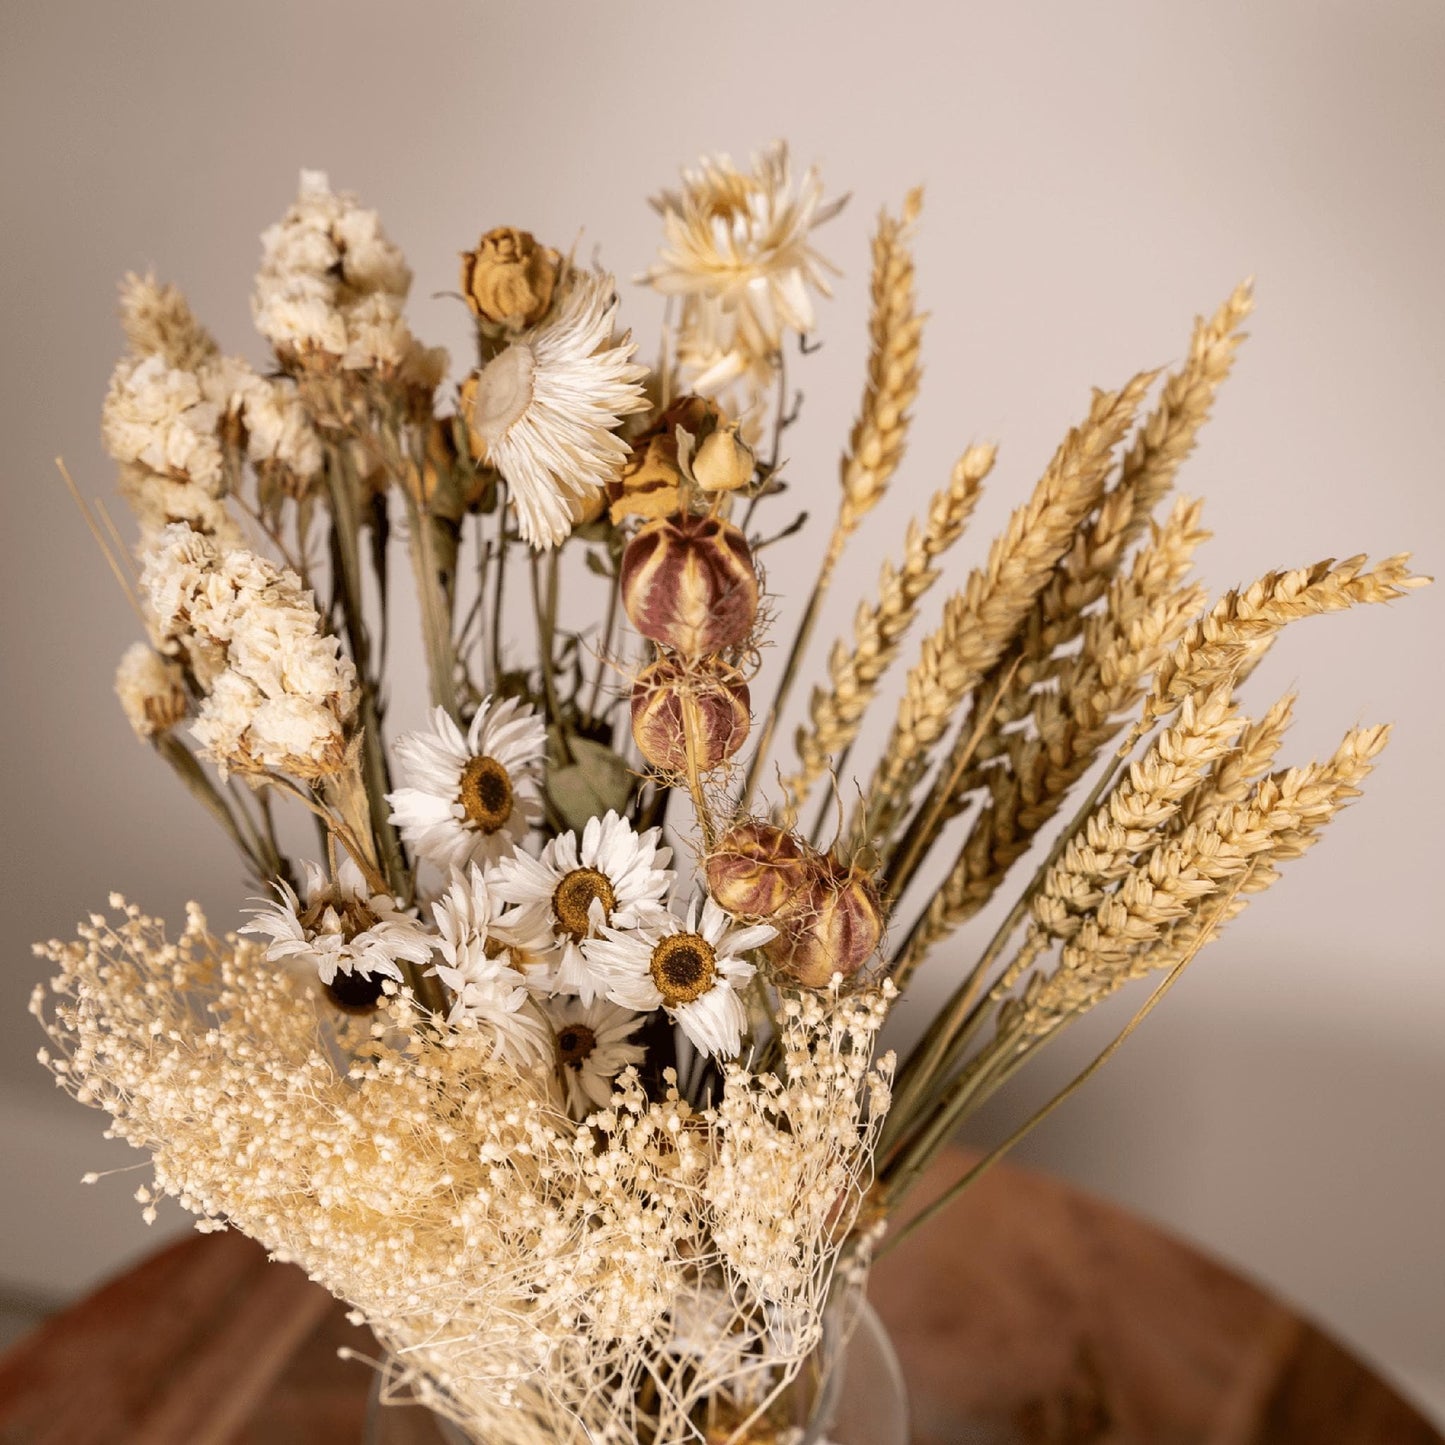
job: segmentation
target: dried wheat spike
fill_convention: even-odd
[[[1176,830],[1207,821],[1225,807],[1243,801],[1254,786],[1271,768],[1292,720],[1297,694],[1290,691],[1277,700],[1258,721],[1251,721],[1242,732],[1236,748],[1217,762],[1202,785],[1186,798],[1175,821]]]
[[[1030,729],[1003,733],[1000,754],[972,772],[955,797],[983,786],[991,796],[974,823],[946,879],[932,899],[899,967],[905,977],[936,944],[978,912],[1115,733],[1138,701],[1146,679],[1204,601],[1202,588],[1182,586],[1196,548],[1208,534],[1200,527],[1200,504],[1181,499],[1163,527],[1155,527],[1150,543],[1138,553],[1130,569],[1109,586],[1104,609],[1083,619],[1083,646],[1053,664],[1051,686],[1031,695]]]
[[[940,626],[923,641],[920,659],[911,670],[893,729],[850,831],[855,848],[871,840],[886,841],[907,811],[913,794],[928,767],[930,754],[967,697],[1011,643],[1074,537],[1075,531],[1102,495],[1115,448],[1127,431],[1154,374],[1137,375],[1120,392],[1096,392],[1088,420],[1068,433],[1028,502],[1013,513],[1005,531],[994,543],[984,567],[973,571],[963,591],[948,599]]]
[[[949,485],[934,494],[924,523],[910,522],[901,566],[883,565],[876,602],[861,602],[856,615],[851,643],[839,638],[829,657],[830,686],[815,688],[810,703],[810,725],[799,728],[795,739],[801,766],[782,782],[790,811],[796,813],[813,785],[827,770],[831,761],[852,744],[884,674],[895,659],[902,639],[916,617],[920,600],[938,578],[937,559],[961,537],[980,496],[983,481],[994,464],[996,449],[990,445],[973,445],[956,462]]]
[[[1247,904],[1247,896],[1264,890],[1278,878],[1280,865],[1301,855],[1318,840],[1325,826],[1354,797],[1388,739],[1389,728],[1378,726],[1351,730],[1329,761],[1283,771],[1261,779],[1240,801],[1229,803],[1172,837],[1165,838],[1102,899],[1064,947],[1057,968],[1036,987],[1026,988],[1022,1016],[1026,1032],[1040,1034],[1090,1007],[1132,979],[1174,967],[1189,958]],[[1262,747],[1272,725],[1265,718],[1251,728],[1255,744]],[[1281,704],[1270,711],[1277,719]]]
[[[1248,588],[1227,592],[1208,613],[1191,625],[1159,669],[1139,719],[1120,751],[1125,754],[1160,718],[1172,712],[1181,699],[1227,677],[1236,677],[1254,668],[1285,624],[1300,618],[1342,610],[1358,604],[1389,601],[1429,580],[1408,571],[1408,554],[1398,554],[1366,572],[1364,554],[1337,564],[1330,558],[1308,568],[1266,574]]]
[[[880,501],[904,451],[910,408],[916,398],[920,380],[919,354],[924,317],[915,310],[914,261],[908,242],[922,206],[921,188],[908,193],[900,216],[895,220],[882,211],[873,243],[868,374],[864,394],[841,467],[843,501],[834,538],[838,543],[857,528],[863,516]]]

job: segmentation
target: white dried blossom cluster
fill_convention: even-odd
[[[294,573],[242,548],[223,551],[213,541],[180,523],[167,527],[146,559],[139,584],[154,627],[166,646],[182,658],[206,693],[191,731],[223,772],[274,770],[312,781],[338,771],[344,759],[347,728],[355,717],[358,699],[354,664],[341,654],[338,640],[326,631],[311,596]]]
[[[402,314],[412,277],[401,251],[384,235],[376,212],[362,208],[353,195],[333,192],[323,171],[302,171],[298,197],[282,219],[262,234],[263,255],[251,304],[256,324],[285,365],[324,360],[346,371],[380,373],[430,392],[439,382],[446,368],[446,352],[420,346]]]
[[[147,741],[170,730],[186,717],[189,707],[183,670],[178,663],[158,652],[148,644],[138,642],[130,646],[123,655],[115,676],[115,690],[124,712],[138,738]]]
[[[886,1002],[865,994],[842,1002],[818,994],[786,1010],[780,1076],[731,1068],[717,1108],[693,1107],[665,1077],[653,1091],[628,1069],[608,1105],[579,1126],[559,1110],[546,1072],[507,1064],[470,1020],[424,1031],[408,993],[393,994],[372,1020],[338,1018],[301,972],[273,967],[256,945],[212,938],[194,906],[180,941],[167,942],[162,925],[114,897],[118,922],[95,914],[75,941],[40,947],[60,973],[31,1003],[53,1043],[42,1059],[72,1094],[109,1112],[113,1133],[152,1154],[155,1181],[137,1192],[150,1218],[159,1195],[173,1195],[208,1228],[239,1227],[355,1305],[389,1350],[388,1392],[415,1394],[474,1434],[532,1445],[568,1440],[695,1439],[689,1416],[701,1400],[733,1402],[740,1418],[763,1409],[794,1377],[819,1336],[823,1306],[870,1175],[872,1139],[887,1098],[890,1063],[866,1066]]]

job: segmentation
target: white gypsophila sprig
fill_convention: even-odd
[[[611,1102],[617,1077],[626,1068],[642,1065],[648,1051],[632,1039],[645,1020],[642,1015],[601,999],[586,1002],[577,996],[558,996],[541,1005],[552,1033],[557,1066],[571,1116],[580,1119]]]
[[[590,1003],[603,989],[581,945],[606,925],[629,931],[666,918],[666,900],[676,874],[669,868],[671,849],[660,844],[661,830],[655,827],[639,835],[628,820],[611,811],[588,821],[580,836],[571,831],[549,840],[536,859],[521,851],[498,863],[493,884],[499,897],[520,907],[550,930],[555,940],[556,960],[551,986],[558,993],[577,994]]]
[[[606,273],[575,270],[568,275],[547,317],[497,354],[476,377],[470,401],[470,426],[485,448],[486,458],[506,480],[522,538],[535,548],[553,547],[570,535],[583,503],[619,476],[629,446],[614,431],[622,418],[647,407],[641,384],[649,369],[632,361],[636,348],[629,335],[614,336],[618,304],[614,279]]]
[[[322,984],[333,984],[338,973],[402,980],[401,963],[423,964],[431,957],[432,941],[415,916],[402,910],[391,896],[371,891],[360,869],[350,857],[341,862],[333,880],[319,864],[304,859],[301,897],[284,880],[276,883],[277,900],[260,902],[240,932],[272,940],[265,947],[265,956],[273,963],[288,961],[313,966]]]
[[[768,385],[787,332],[803,335],[813,330],[815,318],[810,288],[828,296],[827,271],[832,269],[811,244],[811,230],[836,215],[847,198],[824,203],[821,177],[810,167],[795,194],[787,145],[779,140],[754,157],[752,171],[741,171],[726,155],[704,159],[696,170],[684,169],[681,189],[664,191],[652,201],[663,219],[664,241],[659,257],[643,278],[665,295],[683,297],[679,329],[679,359],[697,390],[710,392],[748,374],[758,386]]]
[[[403,840],[423,858],[448,871],[476,862],[491,863],[513,851],[543,820],[544,812],[539,790],[546,750],[546,720],[531,706],[513,698],[494,700],[484,699],[464,734],[442,707],[434,710],[429,728],[400,735],[394,749],[404,785],[386,796],[393,810],[389,820],[400,829]]]
[[[347,728],[355,717],[358,697],[354,664],[341,654],[339,641],[326,631],[312,598],[294,573],[242,548],[227,551],[183,524],[170,525],[147,556],[139,584],[161,645],[183,658],[206,693],[191,731],[223,772],[275,770],[310,780],[334,774],[343,764]]]
[[[442,960],[432,970],[455,995],[448,1021],[455,1024],[467,1019],[493,1040],[497,1056],[526,1067],[553,1062],[553,1041],[550,1027],[532,1003],[525,977],[511,965],[505,945],[513,935],[483,872],[474,863],[465,874],[455,870],[449,888],[434,905],[433,914],[437,931],[435,946]]]
[[[741,994],[753,977],[755,966],[745,956],[774,938],[776,930],[768,924],[739,925],[709,897],[692,900],[685,921],[670,914],[630,929],[602,927],[598,936],[582,943],[582,950],[607,998],[642,1012],[663,1007],[699,1049],[721,1059],[738,1055],[748,1019]]]
[[[630,1069],[591,1125],[561,1119],[540,1078],[503,1062],[476,1029],[429,1030],[408,992],[380,999],[381,1017],[355,1020],[312,1008],[306,974],[267,962],[258,943],[214,938],[194,907],[180,939],[118,898],[119,920],[96,914],[73,941],[43,947],[58,976],[31,1003],[50,1038],[43,1059],[68,1091],[107,1110],[114,1133],[149,1154],[155,1177],[137,1192],[149,1219],[161,1194],[178,1197],[204,1228],[239,1228],[319,1281],[366,1317],[391,1361],[385,1387],[417,1392],[476,1438],[542,1445],[562,1439],[634,1439],[642,1425],[635,1391],[615,1389],[617,1379],[654,1383],[657,1406],[646,1426],[664,1440],[687,1440],[701,1402],[752,1390],[757,1362],[739,1379],[728,1351],[679,1352],[673,1306],[700,1287],[698,1248],[717,1238],[738,1318],[756,1329],[775,1304],[790,1326],[769,1336],[768,1362],[778,1389],[796,1376],[817,1333],[871,1168],[870,1155],[887,1092],[888,1065],[858,1068],[882,1019],[881,995],[805,996],[781,1023],[788,1083],[732,1065],[720,1107],[700,1114],[673,1090],[650,1098]]]

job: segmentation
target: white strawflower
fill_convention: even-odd
[[[498,897],[542,919],[556,938],[557,958],[553,986],[558,993],[578,994],[589,1003],[605,990],[581,945],[607,927],[630,931],[666,918],[665,900],[676,875],[668,867],[672,850],[660,844],[661,829],[653,828],[639,836],[629,821],[612,811],[588,821],[580,837],[572,831],[550,839],[536,859],[520,852],[497,863],[492,884]],[[657,1007],[656,1000],[639,1011]]]
[[[278,898],[251,910],[254,918],[240,932],[270,939],[265,956],[272,962],[292,961],[314,966],[322,984],[332,985],[339,974],[402,980],[401,961],[420,965],[431,958],[432,940],[415,917],[405,914],[391,896],[371,892],[359,867],[349,857],[342,862],[333,881],[319,865],[303,860],[304,879],[301,898],[284,880],[275,885]]]
[[[743,955],[769,941],[777,931],[768,925],[739,926],[708,896],[699,909],[696,899],[691,903],[685,922],[671,914],[640,929],[605,927],[581,946],[608,999],[644,1013],[662,1006],[699,1049],[723,1059],[737,1056],[748,1019],[741,995],[756,970]]]
[[[649,371],[631,360],[636,348],[629,335],[613,337],[618,304],[613,277],[601,272],[573,271],[545,319],[495,356],[476,377],[470,403],[470,424],[489,461],[506,479],[522,537],[533,547],[554,547],[570,534],[582,503],[618,477],[630,448],[614,431],[622,417],[646,408],[641,383]]]
[[[554,1048],[551,1028],[534,1006],[524,975],[509,964],[507,922],[482,871],[473,864],[466,874],[454,871],[450,888],[434,905],[435,945],[443,960],[432,969],[456,996],[448,1020],[453,1023],[469,1019],[492,1035],[497,1055],[524,1066],[552,1063]]]
[[[810,167],[794,195],[787,145],[779,140],[754,158],[752,172],[741,172],[726,155],[704,159],[697,170],[684,170],[681,191],[664,191],[651,202],[663,218],[664,242],[657,261],[643,277],[663,294],[683,297],[679,329],[679,360],[691,376],[693,389],[710,392],[748,373],[759,386],[768,384],[786,333],[807,334],[816,323],[809,287],[829,295],[825,272],[832,269],[811,245],[810,230],[835,216],[847,198],[824,203],[820,176]]]
[[[643,1016],[602,999],[586,1002],[575,996],[561,996],[541,1005],[552,1033],[556,1060],[566,1097],[568,1112],[578,1120],[594,1110],[606,1107],[611,1100],[617,1075],[630,1066],[640,1065],[646,1058],[646,1048],[630,1041],[644,1020]]]
[[[186,717],[189,705],[181,667],[145,643],[137,642],[129,647],[123,655],[115,676],[115,690],[126,716],[138,738],[145,742],[167,732]]]
[[[422,857],[447,870],[476,862],[493,862],[511,852],[544,818],[539,786],[546,747],[545,719],[518,699],[486,700],[478,709],[465,736],[442,708],[435,709],[430,729],[400,735],[394,747],[404,785],[387,796],[393,810],[389,820],[400,829],[403,839]]]

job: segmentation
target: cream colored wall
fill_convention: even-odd
[[[1006,4],[289,4],[49,3],[0,12],[3,169],[4,709],[7,970],[0,977],[5,1183],[0,1280],[58,1292],[76,1287],[143,1243],[124,1180],[78,1189],[92,1119],[56,1098],[32,1060],[29,940],[61,931],[115,886],[171,915],[193,894],[229,925],[240,900],[232,858],[128,732],[108,691],[112,664],[136,631],[55,476],[50,458],[63,451],[88,494],[109,487],[96,413],[119,338],[111,316],[116,277],[148,264],[181,283],[228,347],[260,357],[246,308],[258,233],[288,202],[299,166],[323,167],[378,208],[416,267],[415,327],[462,350],[453,256],[484,227],[507,221],[598,254],[623,277],[647,263],[655,234],[644,196],[702,150],[747,149],[781,133],[856,200],[821,240],[846,273],[807,371],[805,420],[788,441],[795,495],[825,512],[861,368],[867,229],[876,208],[927,182],[919,277],[932,318],[914,452],[890,500],[859,537],[844,578],[867,580],[966,440],[998,438],[1003,460],[965,556],[975,557],[1098,385],[1179,356],[1194,312],[1213,307],[1244,273],[1260,278],[1254,334],[1183,487],[1207,494],[1215,537],[1201,569],[1213,587],[1328,554],[1416,548],[1426,570],[1441,566],[1445,279],[1445,9],[1424,3]],[[1440,1123],[1445,982],[1439,939],[1441,599],[1425,594],[1384,613],[1314,623],[1284,643],[1252,693],[1304,687],[1297,753],[1322,749],[1356,720],[1399,719],[1399,733],[1366,797],[1319,853],[1239,922],[1100,1081],[1043,1129],[1025,1153],[1167,1222],[1307,1305],[1359,1347],[1428,1391],[1445,1381],[1445,1271],[1438,1231],[1445,1195]],[[912,1032],[951,970],[943,957],[899,1016],[900,1039]],[[786,586],[812,566],[803,542],[770,557]],[[654,336],[658,307],[638,292],[627,303],[640,337]],[[852,611],[845,585],[824,620],[831,634]],[[777,604],[785,631],[802,600],[795,588]]]

